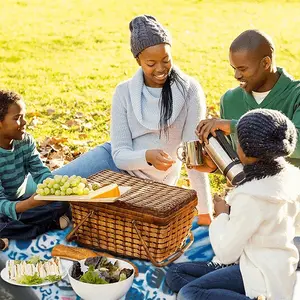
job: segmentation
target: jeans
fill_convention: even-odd
[[[18,220],[14,220],[5,215],[0,214],[0,238],[6,238],[19,240],[20,239],[24,240],[36,238],[37,236],[46,232],[53,229],[59,229],[59,218],[65,214],[71,219],[71,215],[69,206],[68,202],[51,202],[47,205],[38,207],[30,209],[24,212],[18,214]]]
[[[108,142],[98,146],[91,150],[85,153],[76,159],[58,169],[54,170],[51,174],[58,175],[66,175],[70,176],[75,175],[87,178],[88,177],[98,172],[105,170],[110,170],[121,173],[127,173],[117,168],[113,160],[111,153],[111,144]],[[27,183],[28,189],[35,192],[36,190],[36,185],[31,176],[29,174]]]
[[[187,263],[181,263],[172,265],[166,275],[166,281],[171,290],[175,292],[179,292],[177,298],[179,300],[198,300],[202,299],[209,300],[242,300],[251,299],[245,295],[245,291],[242,277],[239,265],[222,266],[211,262],[189,262]]]

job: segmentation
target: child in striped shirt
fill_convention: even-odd
[[[8,91],[0,90],[0,238],[17,239],[31,239],[51,229],[62,229],[68,225],[68,219],[65,214],[69,215],[69,207],[68,203],[41,201],[34,200],[34,195],[35,191],[27,185],[27,175],[31,174],[36,184],[41,183],[46,177],[52,177],[50,170],[43,164],[37,151],[33,137],[25,131],[26,126],[25,113],[25,104],[21,96],[14,92]]]

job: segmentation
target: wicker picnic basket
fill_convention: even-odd
[[[121,186],[128,186],[132,188],[112,203],[71,202],[74,227],[67,237],[68,242],[75,238],[80,245],[91,248],[103,250],[117,255],[149,260],[156,266],[165,266],[179,257],[193,243],[193,238],[191,230],[192,220],[195,215],[197,202],[197,196],[195,191],[167,185],[152,181],[106,170],[91,176],[88,180],[92,182],[97,182],[103,185],[115,183]]]

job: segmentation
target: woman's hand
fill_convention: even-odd
[[[214,216],[216,217],[222,213],[224,213],[229,214],[230,210],[230,206],[228,205],[224,199],[217,195],[214,195],[213,203],[214,205]]]
[[[230,126],[231,122],[230,120],[226,120],[222,119],[213,118],[211,119],[206,119],[201,121],[198,125],[195,132],[199,139],[201,143],[208,143],[208,135],[211,134],[214,136],[216,136],[215,130],[222,130],[225,135],[229,135],[231,132]]]
[[[176,161],[167,153],[160,149],[152,149],[146,151],[146,161],[154,167],[159,170],[164,171],[168,170]]]

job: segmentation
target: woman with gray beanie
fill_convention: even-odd
[[[88,176],[102,170],[107,169],[157,181],[170,185],[175,185],[180,175],[181,163],[177,158],[176,151],[183,141],[198,140],[194,132],[200,120],[206,117],[206,106],[204,93],[199,83],[194,79],[186,75],[173,65],[171,53],[171,37],[167,30],[152,16],[142,15],[135,18],[129,23],[131,52],[140,67],[132,78],[118,85],[114,93],[111,114],[111,143],[106,143],[88,152],[60,169],[55,171],[54,174]],[[210,216],[212,203],[208,178],[206,174],[191,170],[187,170],[192,188],[196,190],[198,195],[198,209],[201,213],[200,222],[207,226],[210,221]]]
[[[219,198],[214,201],[214,208],[217,216],[212,222],[209,229],[210,239],[215,255],[213,262],[199,262],[175,264],[169,270],[166,276],[166,280],[171,289],[179,294],[177,299],[182,300],[204,299],[209,300],[249,299],[292,300],[296,276],[296,270],[299,257],[297,249],[292,241],[300,227],[300,188],[299,184],[300,170],[287,162],[284,157],[291,155],[295,149],[297,138],[296,128],[288,118],[278,111],[265,109],[255,109],[242,116],[237,126],[238,145],[237,149],[240,160],[244,165],[245,181],[228,194],[226,201]]]

